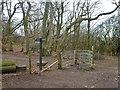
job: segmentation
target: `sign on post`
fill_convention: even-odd
[[[42,41],[45,41],[47,39],[37,38],[36,37],[35,42],[36,44],[40,44],[40,52],[39,63],[39,67],[41,71],[42,69]]]

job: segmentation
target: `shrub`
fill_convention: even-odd
[[[39,44],[35,44],[31,46],[31,50],[34,52],[32,53],[37,52],[38,52],[39,48]]]
[[[105,58],[104,55],[98,54],[100,53],[95,53],[93,59],[94,57],[94,61],[95,60],[99,59],[97,60],[103,60]]]

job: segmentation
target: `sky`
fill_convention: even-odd
[[[117,5],[113,5],[112,2],[113,0],[100,0],[101,2],[101,8],[102,12],[107,12],[113,10],[116,6]],[[36,2],[47,1],[51,1],[49,0],[35,0]],[[21,15],[19,14],[18,13],[15,17],[21,18]],[[14,4],[19,0],[11,0],[13,1],[13,5]],[[70,0],[72,3],[73,1],[74,0]],[[117,1],[118,2],[120,0],[114,0]],[[93,0],[91,1],[95,1],[97,0]],[[59,1],[61,0],[56,0],[58,1]],[[55,1],[55,0],[51,0],[54,1]],[[33,0],[29,0],[31,1]],[[68,1],[69,1],[69,0],[66,0]],[[70,8],[72,8],[71,6]],[[116,11],[116,13],[117,13],[117,12]]]
[[[102,12],[108,12],[115,9],[116,7],[116,5],[112,4],[112,1],[114,0],[101,0],[102,4],[101,7],[103,8],[100,8],[104,11]],[[113,14],[117,14],[117,10],[116,12],[110,15],[105,16],[105,18],[108,17],[112,16]],[[120,0],[115,0],[118,2]],[[103,16],[103,18],[104,18],[104,17]]]
[[[102,6],[104,7],[102,7],[104,11],[110,11],[116,7],[113,3],[112,5],[112,1],[114,0],[101,0],[102,2]],[[120,0],[115,0],[118,2]]]

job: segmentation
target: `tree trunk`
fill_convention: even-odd
[[[62,69],[62,64],[60,51],[57,51],[57,55],[58,63],[58,69]]]
[[[2,27],[1,26],[2,22],[2,18],[1,18],[3,10],[3,4],[4,3],[0,2],[2,4],[2,8],[0,8],[0,59],[2,59]],[[2,1],[3,1],[4,0],[2,0]],[[1,65],[1,64],[0,63],[0,65]]]
[[[79,44],[79,38],[80,26],[80,22],[78,25],[76,38],[76,47],[78,50]]]
[[[56,40],[57,38],[56,43],[55,52],[58,48],[59,50],[61,46],[60,43],[57,42],[59,42],[61,29],[63,22],[63,15],[64,9],[63,4],[65,3],[61,2],[61,8],[56,9],[58,10],[58,14],[57,27],[57,33],[56,36],[57,36]],[[60,12],[61,10],[61,14]]]
[[[47,45],[46,45],[46,49],[50,50],[50,53],[49,54],[51,54],[51,51],[52,50],[51,47],[52,47],[52,42],[54,42],[52,41],[52,35],[51,34],[52,34],[52,29],[53,29],[53,5],[52,4],[50,4],[51,7],[50,7],[50,23],[48,28]],[[48,54],[48,53],[47,54]]]
[[[31,47],[29,50],[29,72],[31,75]]]
[[[77,25],[74,25],[74,34],[73,38],[72,49],[75,50],[76,48],[77,41],[76,43],[77,36],[76,38]]]
[[[88,26],[87,24],[88,32],[88,49],[90,49],[90,20],[88,20]]]
[[[23,16],[23,22],[24,26],[25,38],[25,43],[26,47],[25,45],[26,49],[26,51],[25,51],[27,55],[29,51],[29,42],[30,44],[29,38],[28,25],[28,17],[31,9],[31,5],[29,1],[27,1],[28,6],[29,6],[26,14],[24,8],[23,3],[20,3],[21,5]]]
[[[24,25],[25,37],[25,42],[26,52],[25,50],[26,54],[28,54],[29,50],[29,34],[27,29],[27,25]]]
[[[13,51],[13,47],[12,38],[11,36],[10,41],[9,51]]]
[[[46,57],[46,52],[47,52],[46,48],[48,48],[46,46],[47,42],[47,22],[48,16],[49,6],[49,2],[46,2],[45,9],[44,8],[44,13],[42,25],[42,33],[41,37],[45,39],[46,39],[46,40],[43,44],[43,48],[45,52],[43,53]]]
[[[56,41],[55,46],[56,44],[55,49],[55,53],[58,47],[58,41],[60,34],[60,9],[58,9],[58,14],[57,27],[57,32],[56,37]]]
[[[46,24],[48,16],[49,4],[49,2],[46,2],[44,13],[42,25],[42,38],[46,38]]]

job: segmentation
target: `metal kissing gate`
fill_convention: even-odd
[[[79,66],[83,64],[89,65],[92,66],[93,62],[93,51],[87,50],[75,50],[75,58],[79,64]]]
[[[71,65],[75,64],[76,61],[79,65],[80,66],[83,64],[92,66],[93,62],[93,48],[91,52],[91,50],[74,50],[63,52],[61,54],[62,59],[61,57],[62,61],[62,66],[64,67],[68,67],[66,66]]]

